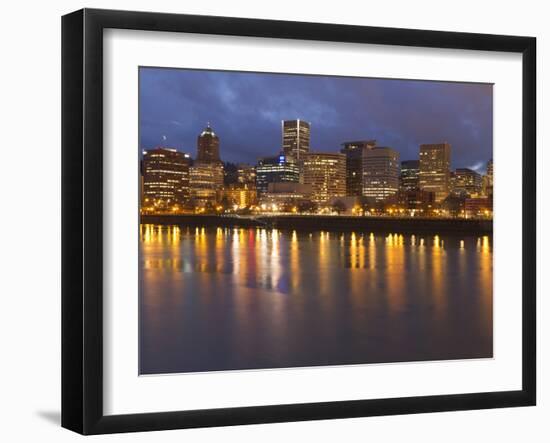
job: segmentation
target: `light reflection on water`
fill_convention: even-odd
[[[140,373],[160,373],[386,362],[492,357],[492,239],[488,236],[461,236],[382,234],[366,232],[303,232],[256,228],[206,228],[142,225],[140,232]]]

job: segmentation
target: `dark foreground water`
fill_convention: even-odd
[[[353,233],[280,231],[269,229],[200,228],[142,225],[140,235],[140,372],[144,374],[412,361],[492,357],[492,240],[489,236],[387,235],[358,232]]]

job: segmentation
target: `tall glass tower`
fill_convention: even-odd
[[[450,190],[450,173],[451,151],[451,145],[446,142],[437,144],[424,144],[420,145],[419,171],[419,187],[423,190],[435,193],[435,200],[438,204],[445,199],[449,194]]]
[[[297,162],[302,163],[304,155],[308,153],[310,149],[310,123],[299,119],[296,120],[286,120],[282,121],[282,145],[283,151],[286,156],[292,156]]]

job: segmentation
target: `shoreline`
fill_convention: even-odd
[[[140,215],[140,224],[177,225],[205,227],[212,226],[240,227],[245,228],[257,227],[275,229],[307,231],[363,231],[392,233],[396,232],[409,233],[453,233],[462,234],[466,233],[475,234],[493,234],[493,220],[465,219],[412,218],[384,217],[308,215],[263,215],[251,217],[245,217],[234,215],[197,215],[193,214],[177,215],[168,215]]]

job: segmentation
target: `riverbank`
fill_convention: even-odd
[[[437,233],[464,233],[491,234],[493,227],[492,220],[425,218],[374,217],[310,215],[265,215],[244,217],[235,215],[141,215],[140,220],[142,224],[197,226],[258,227],[281,229],[291,229],[309,231],[316,230],[339,231],[353,231],[418,233],[424,232]]]

